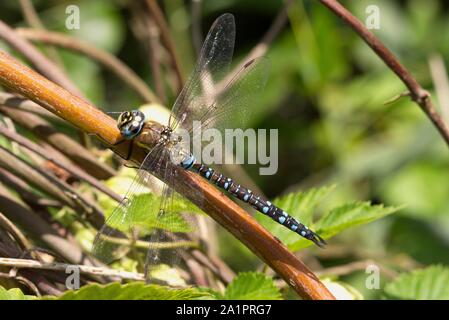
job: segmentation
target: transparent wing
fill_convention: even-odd
[[[164,283],[175,286],[185,284],[185,277],[181,277],[182,261],[181,257],[186,250],[192,247],[198,247],[198,242],[194,236],[197,230],[196,215],[192,214],[190,206],[188,202],[176,192],[172,189],[176,183],[176,174],[171,174],[166,178],[170,178],[165,185],[160,202],[158,213],[158,224],[155,229],[150,238],[148,252],[145,264],[145,274],[147,281],[151,283],[163,281]]]
[[[176,133],[189,138],[182,141],[182,147],[192,151],[195,156],[200,160],[200,152],[204,152],[212,148],[216,150],[221,149],[220,153],[233,153],[225,144],[223,149],[222,142],[223,134],[225,129],[241,128],[244,129],[247,125],[248,120],[251,116],[251,110],[256,109],[255,103],[266,83],[268,78],[269,64],[269,59],[260,57],[249,61],[241,66],[235,73],[230,75],[219,84],[214,91],[205,92],[202,96],[198,96],[191,104],[193,112],[189,114],[189,121],[197,121],[194,125],[177,128]],[[222,163],[218,158],[212,163]],[[220,143],[216,148],[212,145],[216,143]],[[182,131],[187,130],[188,135]],[[215,130],[207,130],[212,128]]]
[[[186,127],[192,126],[191,118],[195,119],[195,114],[201,113],[201,110],[191,108],[193,100],[204,92],[209,91],[209,87],[216,83],[220,82],[227,74],[232,58],[234,48],[235,34],[235,23],[233,15],[229,14],[222,14],[212,25],[205,40],[196,66],[174,104],[169,122],[170,128],[175,128],[179,125]]]
[[[199,244],[191,239],[197,228],[195,210],[191,204],[172,189],[176,185],[177,167],[170,161],[168,148],[158,145],[147,155],[126,195],[126,200],[118,205],[96,236],[93,247],[93,254],[108,263],[121,258],[128,253],[132,253],[132,258],[140,262],[149,282],[161,282],[171,285],[182,285],[180,273],[175,273],[175,268],[181,261],[181,251]],[[161,195],[156,195],[148,192],[147,186],[151,176],[153,183],[156,178],[149,172],[153,172],[164,181]],[[146,258],[142,253],[147,253]]]
[[[135,224],[138,220],[139,207],[145,204],[145,196],[148,192],[147,187],[147,183],[150,179],[151,175],[145,168],[155,168],[159,165],[161,156],[164,150],[163,146],[159,145],[154,147],[145,158],[125,196],[123,201],[118,205],[107,219],[104,225],[97,234],[93,242],[92,253],[104,262],[109,263],[118,259],[128,253],[133,244],[137,239],[138,231]]]
[[[195,120],[201,122],[201,129],[204,130],[213,127],[219,130],[227,128],[245,127],[246,120],[250,115],[250,111],[267,82],[269,70],[269,60],[264,57],[259,57],[248,61],[241,66],[235,73],[230,75],[215,87],[211,90],[198,97],[192,107],[200,111],[195,113]]]

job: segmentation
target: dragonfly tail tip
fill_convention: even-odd
[[[310,240],[314,242],[317,246],[324,249],[326,247],[327,243],[323,238],[318,235],[319,234],[314,233]]]

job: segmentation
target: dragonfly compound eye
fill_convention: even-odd
[[[133,111],[131,112],[124,112],[120,115],[118,119],[117,126],[120,131],[122,135],[125,139],[131,139],[138,135],[141,131],[145,122],[145,118],[144,114],[140,111]]]

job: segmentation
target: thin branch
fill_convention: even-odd
[[[110,197],[118,202],[122,201],[123,197],[119,195],[113,191],[105,185],[90,175],[79,169],[71,165],[65,163],[51,156],[47,151],[43,149],[38,145],[29,140],[22,136],[0,125],[0,134],[37,154],[43,158],[51,162],[57,166],[65,170],[71,174],[78,179],[86,181],[98,190],[104,193]]]
[[[30,43],[19,35],[11,28],[0,19],[0,38],[2,39],[19,52],[29,61],[33,64],[40,73],[70,91],[74,94],[80,97],[85,97],[73,83],[59,68],[40,52]]]
[[[160,35],[159,30],[155,25],[153,19],[145,19],[148,36],[148,41],[150,64],[152,72],[155,88],[158,95],[161,98],[162,102],[167,103],[167,98],[165,92],[164,83],[162,79],[161,68],[160,56],[161,46],[159,40]]]
[[[202,0],[193,0],[191,4],[191,21],[192,37],[193,43],[197,57],[199,55],[203,41],[201,22]]]
[[[5,230],[12,235],[15,240],[23,250],[28,250],[32,248],[32,245],[19,229],[5,216],[0,212],[0,226]]]
[[[31,269],[35,269],[57,271],[65,272],[68,270],[79,270],[80,273],[93,275],[97,276],[101,276],[117,278],[129,280],[140,281],[144,281],[145,279],[144,274],[138,273],[123,271],[107,268],[75,264],[55,263],[48,263],[40,262],[35,260],[25,259],[3,258],[0,257],[0,266],[12,267],[22,269],[22,268]]]
[[[449,145],[449,128],[442,118],[438,113],[433,105],[430,95],[426,90],[424,90],[410,72],[405,68],[388,48],[371,32],[361,22],[336,0],[320,0],[322,4],[329,8],[332,12],[338,16],[356,32],[373,50],[385,63],[403,82],[410,92],[412,100],[416,102],[435,126],[447,144]]]
[[[38,188],[46,193],[55,197],[60,200],[68,206],[78,212],[83,213],[87,213],[87,218],[94,227],[101,228],[104,223],[104,217],[101,210],[96,203],[85,197],[68,184],[45,171],[31,164],[12,153],[8,150],[0,146],[0,165]]]
[[[10,101],[16,101],[20,99],[22,101],[19,103],[15,103],[14,108],[34,114],[45,118],[49,120],[54,121],[58,123],[66,123],[64,120],[52,113],[43,108],[39,105],[32,101],[25,99],[19,97],[10,93],[4,92],[0,92],[0,105],[4,105],[10,99]]]
[[[102,265],[98,261],[86,255],[78,244],[74,242],[70,242],[66,239],[62,237],[41,217],[27,206],[11,195],[11,193],[0,183],[0,206],[4,215],[19,225],[30,234],[47,245],[47,246],[72,263],[90,265]]]
[[[315,271],[315,274],[321,277],[324,276],[342,276],[350,274],[357,271],[364,270],[368,267],[374,265],[378,267],[385,275],[391,278],[395,278],[398,275],[396,271],[385,267],[372,260],[368,259],[369,260],[357,261],[346,264],[328,268],[323,270]]]
[[[30,131],[37,136],[43,141],[47,143],[62,153],[90,174],[98,179],[107,179],[115,175],[116,171],[101,161],[88,150],[71,138],[53,128],[48,122],[36,115],[25,111],[20,110],[16,107],[27,101],[23,99],[10,95],[4,94],[0,94],[0,111],[22,127]],[[79,116],[82,117],[81,113]],[[6,98],[6,100],[1,99]]]
[[[29,40],[41,42],[56,46],[82,54],[96,61],[112,71],[124,82],[132,89],[137,92],[144,101],[159,103],[159,99],[148,86],[135,72],[114,56],[108,52],[97,48],[88,43],[67,35],[61,33],[32,29],[19,28],[15,30],[19,35]]]
[[[151,15],[159,29],[161,34],[161,39],[168,51],[172,60],[173,65],[178,81],[178,90],[179,92],[184,83],[184,79],[181,66],[176,50],[173,39],[172,39],[168,25],[162,12],[158,5],[156,0],[146,0],[147,7]]]
[[[30,27],[41,30],[45,30],[46,29],[44,25],[40,19],[33,5],[32,0],[19,0],[21,8],[22,14],[26,22]],[[47,47],[46,51],[52,60],[61,68],[63,68],[63,64],[58,54],[58,53],[54,47]]]
[[[8,273],[0,272],[0,278],[13,279],[14,279],[24,284],[34,292],[37,297],[41,296],[41,295],[38,289],[34,283],[28,279],[24,277],[18,275],[14,273]],[[2,258],[0,258],[0,259],[4,259]]]
[[[31,27],[36,28],[42,29],[45,27],[44,26],[39,17],[33,5],[31,0],[19,0],[19,3],[21,7],[22,13],[26,21]]]
[[[167,249],[186,248],[198,248],[198,243],[191,241],[181,241],[159,242],[150,242],[139,240],[131,240],[124,238],[119,238],[108,236],[103,236],[107,242],[142,249],[147,249],[150,247],[161,250]]]
[[[19,194],[21,199],[29,205],[34,208],[38,207],[41,208],[55,208],[60,209],[64,206],[60,201],[42,197],[37,194],[35,190],[31,188],[29,183],[20,178],[12,172],[7,169],[0,167],[0,181],[10,188],[10,189],[14,190]]]

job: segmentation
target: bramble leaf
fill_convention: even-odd
[[[223,298],[227,300],[278,300],[282,298],[278,288],[275,285],[272,279],[260,273],[252,272],[245,272],[239,274],[228,286],[224,294]]]
[[[13,288],[8,290],[0,286],[0,300],[29,300],[37,298],[35,297],[37,296],[30,295],[26,295],[18,288]]]
[[[391,283],[388,284],[385,288],[385,294],[388,299],[403,299],[426,300],[449,300],[449,268],[438,265],[434,265],[420,270],[416,270],[401,275]]]
[[[118,283],[112,283],[104,286],[97,284],[87,285],[75,291],[69,291],[55,299],[62,300],[189,300],[207,298],[209,294],[193,288],[181,289],[172,289],[167,287],[156,285],[146,285],[145,283],[137,282],[122,285]],[[54,299],[54,297],[45,297],[50,299]]]

